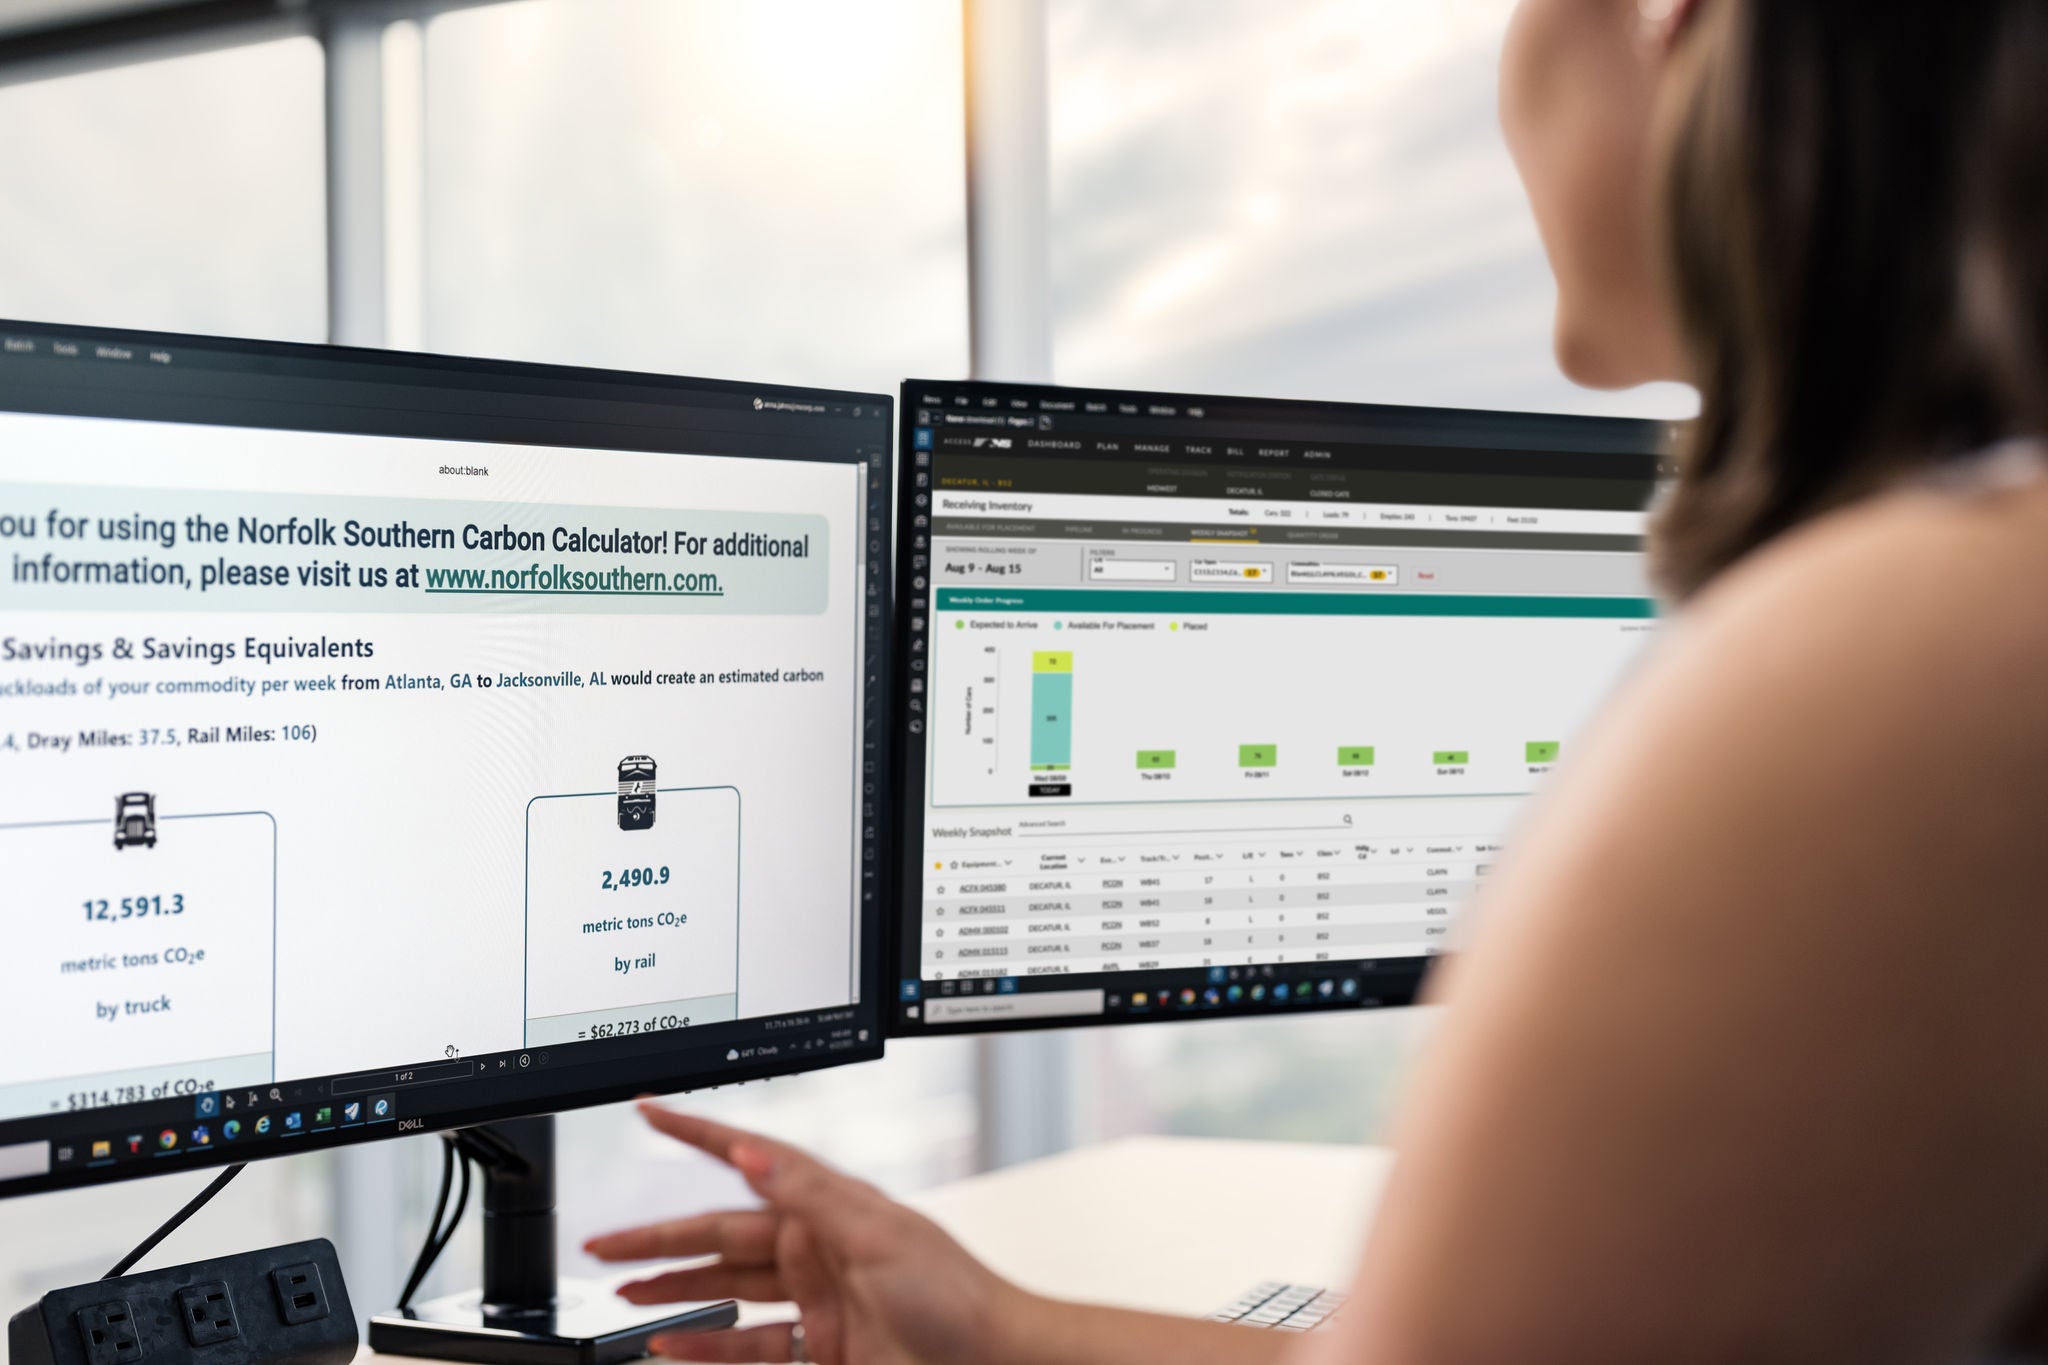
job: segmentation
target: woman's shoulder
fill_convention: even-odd
[[[1891,867],[1902,891],[1931,889],[1997,847],[1998,880],[2008,891],[2026,877],[2048,874],[2048,610],[2048,477],[1993,492],[1967,495],[1917,489],[1888,494],[1813,521],[1745,560],[1675,614],[1661,647],[1632,682],[1607,731],[1616,744],[1658,743],[1688,755],[1691,796],[1707,807],[1722,801],[1806,831],[1806,842],[1854,847]]]
[[[1956,701],[2042,687],[2048,676],[2048,465],[2002,459],[1955,478],[1923,481],[1822,516],[1761,549],[1706,590],[1686,612],[1688,630],[1723,639],[1766,641],[1824,673],[1847,673],[1863,686],[1938,680]]]

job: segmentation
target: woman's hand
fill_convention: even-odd
[[[627,1284],[618,1292],[629,1301],[642,1304],[734,1298],[755,1302],[794,1301],[802,1315],[804,1354],[823,1365],[955,1365],[962,1361],[1002,1362],[1021,1355],[1010,1348],[1029,1333],[1035,1300],[990,1272],[931,1221],[788,1145],[645,1103],[640,1111],[655,1128],[734,1167],[767,1204],[760,1210],[712,1213],[597,1237],[585,1249],[606,1262],[715,1256],[717,1261]],[[671,1334],[654,1339],[653,1350],[676,1359],[711,1362],[786,1362],[797,1358],[791,1323],[716,1332]]]

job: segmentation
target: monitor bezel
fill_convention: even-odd
[[[567,1046],[607,1049],[585,1062],[506,1076],[575,1077],[583,1066],[632,1071],[627,1078],[543,1090],[412,1120],[310,1131],[285,1140],[253,1140],[182,1150],[173,1160],[51,1167],[47,1173],[0,1180],[0,1200],[197,1171],[617,1103],[651,1095],[680,1095],[881,1059],[886,1041],[886,999],[881,989],[893,906],[894,844],[885,830],[870,843],[876,885],[870,901],[854,886],[860,940],[856,973],[861,998],[848,1005],[704,1026],[706,1030],[848,1012],[856,1040],[843,1048],[768,1060],[668,1069],[653,1061],[657,1054],[590,1041]],[[869,464],[873,506],[868,532],[886,540],[893,534],[894,398],[882,393],[490,358],[0,318],[0,336],[212,354],[250,362],[240,371],[211,370],[254,409],[263,406],[263,385],[278,378],[329,379],[304,367],[343,363],[433,387],[467,377],[507,393],[601,400],[605,388],[672,394],[680,417],[687,397],[783,399],[845,409],[875,407],[882,413],[875,444],[881,458]],[[164,413],[165,398],[123,392],[112,367],[78,391],[99,398],[29,404],[13,400],[0,381],[0,411],[92,418],[418,438],[420,431],[367,431],[361,424],[262,421],[229,412],[198,419]],[[859,663],[879,677],[864,715],[893,714],[893,611],[864,621],[866,655]],[[894,810],[895,737],[887,723],[870,729],[877,812]],[[157,1127],[164,1118],[121,1120],[120,1115],[171,1101],[144,1102],[6,1119],[6,1125],[105,1115],[104,1129]],[[661,444],[542,438],[530,433],[515,439],[529,445],[683,453]],[[868,580],[886,603],[892,598],[894,555],[887,549],[877,556],[860,550]],[[512,436],[434,431],[430,439],[503,444]],[[328,1084],[359,1072],[279,1079],[278,1086]],[[698,451],[736,458],[802,458]],[[374,408],[337,403],[337,411],[374,412]],[[856,465],[860,460],[833,452],[832,462]],[[700,1039],[699,1030],[685,1030],[677,1041]],[[855,806],[856,841],[865,820]]]
[[[1542,427],[1576,427],[1636,438],[1628,443],[1661,478],[1676,473],[1667,452],[1685,424],[1645,418],[1512,410],[1350,402],[967,379],[905,379],[898,392],[898,487],[894,671],[899,678],[911,676],[912,613],[922,609],[921,595],[912,591],[918,485],[914,444],[919,391],[934,389],[997,398],[1056,397],[1080,405],[1095,402],[1184,407],[1190,404],[1272,414],[1294,424],[1322,417],[1342,425],[1377,417],[1391,425],[1439,423],[1527,423]],[[1254,1007],[1208,1006],[1143,1014],[1128,1012],[937,1024],[907,1018],[897,988],[914,896],[921,896],[927,743],[912,733],[909,689],[901,688],[893,698],[899,742],[892,779],[897,801],[896,900],[890,920],[883,1002],[888,1037],[897,1040],[1099,1028],[1254,1021],[1351,1011],[1406,1007],[1421,1003],[1435,958],[1391,959],[1376,965],[1358,996]]]

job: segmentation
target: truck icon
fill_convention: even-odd
[[[129,792],[116,797],[116,813],[113,845],[118,850],[137,843],[153,849],[157,841],[157,826],[154,795],[146,792]]]
[[[617,817],[619,828],[626,831],[644,830],[654,827],[656,811],[656,764],[653,758],[643,755],[625,757],[618,765]]]

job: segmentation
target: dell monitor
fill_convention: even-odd
[[[187,1170],[853,1062],[880,1055],[884,811],[889,800],[888,627],[892,404],[886,396],[353,350],[0,322],[0,922],[0,1197]]]
[[[1524,797],[1539,785],[1655,628],[1641,550],[1644,515],[1672,429],[1647,421],[912,380],[902,389],[899,626],[902,874],[889,1026],[896,1034],[951,1033],[1407,1004],[1491,865]]]

